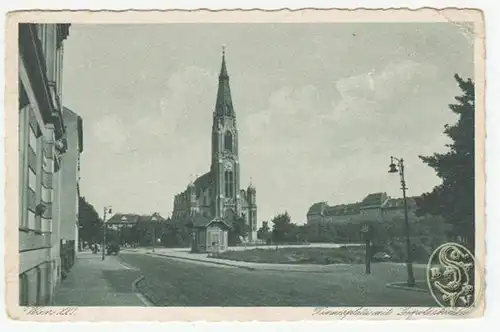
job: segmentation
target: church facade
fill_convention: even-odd
[[[226,66],[225,54],[223,54],[215,107],[213,114],[213,119],[211,139],[211,165],[209,171],[188,184],[185,190],[175,196],[172,217],[173,222],[187,223],[195,219],[194,227],[200,228],[222,222],[230,226],[235,218],[243,217],[249,227],[247,240],[251,242],[257,240],[257,215],[256,192],[255,187],[251,184],[245,189],[241,189],[240,176],[240,167],[238,147],[239,143],[236,116],[232,101],[228,73]],[[198,234],[206,234],[206,230],[201,230]],[[227,232],[225,238],[225,246],[227,247]],[[203,242],[210,243],[206,238]],[[223,233],[221,241],[224,241]]]

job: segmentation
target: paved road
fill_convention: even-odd
[[[364,265],[341,266],[331,273],[262,271],[256,270],[252,271],[234,267],[218,267],[202,265],[176,259],[152,256],[141,253],[124,252],[120,255],[127,264],[140,270],[145,279],[139,286],[156,305],[163,306],[334,306],[436,306],[431,296],[427,293],[395,289],[385,287],[385,283],[404,280],[406,273],[403,266],[392,266],[373,264],[371,275],[364,275]],[[423,279],[423,270],[415,270],[417,279]]]

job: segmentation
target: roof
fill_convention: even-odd
[[[404,206],[404,202],[402,198],[389,198],[383,203],[382,208],[386,209],[397,208],[403,208]],[[416,207],[416,201],[414,197],[408,197],[407,199],[407,203],[409,208],[413,208]]]
[[[197,178],[194,183],[197,189],[204,189],[210,186],[212,182],[211,174],[212,173],[208,172],[203,175]]]
[[[121,213],[117,213],[107,220],[106,224],[132,224],[152,222],[165,222],[165,220],[162,216],[157,213],[154,213],[151,215],[125,214]]]
[[[105,222],[108,224],[133,224],[137,223],[139,219],[139,215],[133,214],[129,214],[115,213],[115,214]]]
[[[336,216],[348,215],[352,215],[359,214],[360,212],[360,203],[354,203],[350,204],[343,204],[330,207],[327,208],[325,212],[327,216],[331,216],[338,215]]]
[[[57,47],[59,48],[62,42],[68,37],[69,33],[70,24],[58,24],[56,25],[57,31]]]
[[[368,195],[363,199],[361,203],[361,207],[378,206],[380,207],[384,202],[387,198],[387,194],[384,192],[381,192],[377,193],[373,193]]]
[[[317,214],[321,214],[327,205],[326,202],[316,202],[318,203],[314,203],[309,209],[307,213],[307,215]]]
[[[214,218],[205,217],[201,215],[196,215],[191,218],[191,222],[192,222],[194,228],[205,228],[214,223],[220,223],[224,224],[227,228],[231,228],[233,224],[228,221],[218,217]]]
[[[229,77],[227,71],[225,57],[225,53],[223,52],[222,60],[221,69],[219,77],[219,85],[217,95],[215,111],[215,116],[234,116],[234,111],[232,101],[230,88],[229,83]]]

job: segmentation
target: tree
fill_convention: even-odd
[[[270,240],[271,232],[268,221],[263,221],[262,226],[258,229],[257,234],[257,238],[263,240],[267,242]]]
[[[239,243],[241,242],[240,238],[245,238],[248,234],[249,230],[249,226],[247,225],[246,220],[242,217],[236,217],[233,221],[231,229],[229,230],[228,237],[228,241],[230,245],[234,245]]]
[[[79,236],[82,240],[89,243],[100,242],[102,239],[102,221],[93,205],[88,202],[85,197],[79,197],[78,216],[78,223],[80,227]]]
[[[425,193],[417,201],[419,215],[429,214],[443,216],[452,227],[453,236],[460,240],[472,249],[474,248],[474,205],[475,201],[474,162],[474,124],[475,98],[474,84],[471,79],[465,80],[456,75],[454,75],[459,87],[462,91],[462,95],[455,98],[459,103],[448,105],[450,109],[459,116],[457,123],[451,126],[445,125],[444,133],[452,140],[452,144],[447,144],[449,151],[442,154],[436,153],[431,156],[419,156],[421,160],[435,170],[442,183],[434,188],[430,193]]]
[[[287,237],[291,230],[292,226],[291,219],[287,211],[285,213],[275,216],[272,220],[273,225],[272,236],[274,242],[278,243],[286,241]]]

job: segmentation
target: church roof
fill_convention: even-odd
[[[211,178],[211,174],[212,173],[208,172],[203,175],[199,177],[195,180],[194,184],[197,189],[204,189],[210,186],[212,180]]]
[[[234,116],[234,111],[232,101],[230,88],[229,83],[229,76],[227,70],[225,58],[225,53],[223,50],[221,69],[219,77],[219,83],[216,102],[215,111],[215,116]]]

